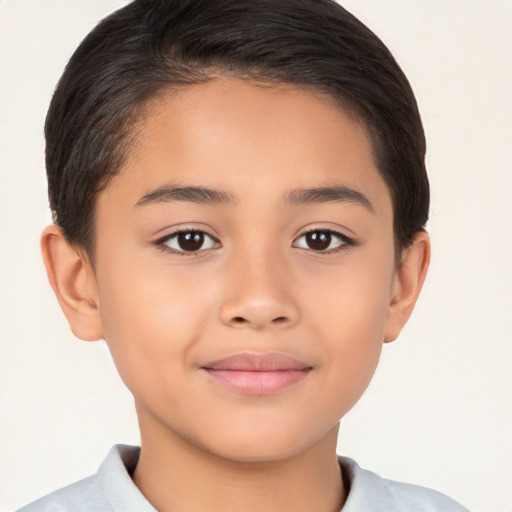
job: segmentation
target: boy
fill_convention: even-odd
[[[53,288],[75,335],[87,341],[105,338],[120,374],[134,396],[141,432],[141,448],[114,446],[97,474],[36,502],[22,510],[138,511],[289,510],[297,511],[465,511],[448,497],[424,488],[383,480],[335,453],[339,421],[361,396],[373,375],[383,342],[393,341],[410,316],[427,271],[430,247],[424,228],[428,212],[428,183],[424,167],[425,141],[414,97],[401,70],[377,37],[336,3],[320,0],[136,0],[99,24],[76,50],[54,94],[46,125],[49,196],[55,222],[42,235],[43,256]]]

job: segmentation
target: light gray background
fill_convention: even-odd
[[[433,261],[425,289],[413,318],[398,341],[385,347],[381,365],[366,395],[342,423],[339,452],[356,458],[361,465],[390,478],[409,481],[440,489],[477,512],[512,511],[512,271],[512,178],[512,4],[511,0],[345,0],[340,2],[369,25],[388,45],[408,75],[417,94],[429,142],[428,163],[432,186],[432,212],[429,227],[433,242]],[[39,251],[39,232],[49,220],[45,188],[42,125],[52,91],[73,49],[100,18],[124,3],[118,0],[0,0],[0,223],[0,511],[15,508],[58,487],[94,472],[112,443],[138,443],[138,434],[131,398],[120,381],[102,343],[84,343],[73,338],[47,283]]]

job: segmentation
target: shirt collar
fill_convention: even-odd
[[[348,496],[344,506],[341,512],[360,512],[363,510],[366,512],[396,512],[402,510],[402,508],[390,491],[381,477],[370,471],[364,470],[353,460],[347,457],[340,457],[338,459],[345,481],[349,482],[350,487]]]
[[[124,445],[115,445],[110,451],[98,470],[98,474],[103,490],[105,496],[110,505],[115,512],[128,512],[132,511],[141,512],[157,512],[155,508],[149,503],[133,482],[131,476],[137,464],[140,454],[140,447]]]
[[[144,512],[157,512],[155,508],[149,503],[133,482],[131,477],[140,456],[140,448],[135,446],[121,445],[114,445],[97,472],[105,495],[110,505],[115,512],[127,512],[131,511]],[[339,462],[344,479],[349,485],[349,493],[342,512],[391,512],[400,511],[400,506],[378,475],[369,471],[361,469],[357,463],[348,457],[338,457]]]

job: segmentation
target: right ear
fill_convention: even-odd
[[[41,238],[41,247],[44,262],[50,283],[73,332],[78,338],[88,341],[95,341],[103,338],[103,328],[99,308],[99,299],[94,270],[86,254],[69,244],[60,227],[53,224],[44,229]]]

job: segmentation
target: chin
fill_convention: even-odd
[[[228,460],[241,463],[268,463],[286,460],[305,452],[311,447],[327,437],[328,433],[315,435],[307,432],[303,425],[299,428],[292,429],[276,428],[271,431],[263,428],[241,432],[231,431],[227,437],[224,432],[220,432],[218,438],[209,440],[208,445],[202,446],[209,452]],[[335,434],[334,448],[336,443],[337,427]]]
[[[292,449],[291,447],[276,447],[275,449],[260,445],[256,447],[253,446],[249,447],[245,446],[241,447],[237,446],[230,446],[228,449],[217,452],[216,455],[228,460],[239,463],[253,464],[264,463],[270,463],[277,462],[292,458],[303,451],[301,448]]]

